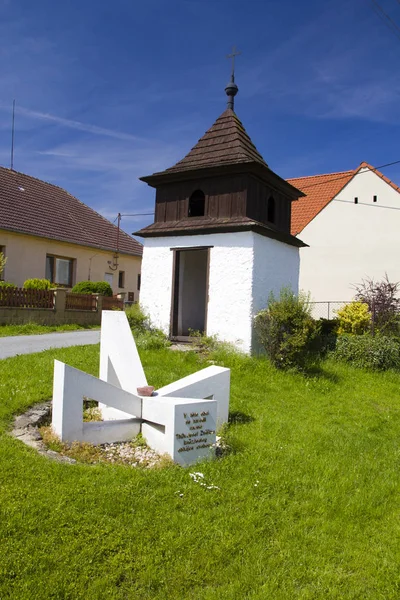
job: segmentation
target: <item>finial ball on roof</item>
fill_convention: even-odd
[[[235,97],[238,92],[238,87],[233,81],[229,82],[225,88],[225,93],[226,91],[227,96],[231,96]]]

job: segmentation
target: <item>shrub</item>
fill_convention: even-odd
[[[339,326],[339,321],[337,318],[333,319],[329,319],[321,318],[320,320],[319,318],[320,331],[321,335],[337,335],[338,330]]]
[[[153,350],[167,347],[171,344],[163,331],[152,326],[149,318],[142,310],[139,304],[131,304],[125,311],[129,324],[134,335],[136,344],[140,349]]]
[[[23,287],[25,289],[47,290],[51,289],[51,283],[49,280],[45,279],[35,278],[31,278],[33,279],[29,279],[24,282]]]
[[[318,320],[320,335],[320,343],[321,355],[325,355],[326,353],[335,349],[338,332],[339,323],[338,319],[328,319],[322,318]]]
[[[346,305],[339,310],[337,312],[339,322],[338,335],[348,334],[359,335],[365,333],[370,329],[371,321],[371,314],[366,303],[359,301],[354,301]]]
[[[73,286],[71,291],[72,293],[87,294],[92,294],[96,293],[96,283],[91,281],[83,281],[79,282]]]
[[[308,296],[303,294],[296,296],[290,288],[283,288],[277,300],[272,293],[268,302],[268,307],[260,312],[255,318],[255,327],[262,345],[272,363],[279,368],[288,368],[303,369],[313,362],[319,357],[321,349],[320,344],[319,325],[310,315],[311,310]]]
[[[131,329],[137,332],[143,332],[150,329],[150,323],[148,318],[141,309],[139,304],[136,303],[126,308],[125,312]]]
[[[334,353],[335,358],[351,364],[360,368],[370,369],[383,371],[391,368],[400,369],[400,343],[392,337],[378,335],[374,337],[368,333],[361,335],[353,335],[345,334],[340,336],[337,341],[336,349]]]
[[[111,297],[113,296],[113,292],[111,286],[108,282],[102,281],[98,281],[100,282],[95,282],[96,288],[96,293],[101,294],[99,295]]]
[[[0,276],[4,270],[6,262],[7,262],[7,258],[4,256],[3,252],[0,252]]]
[[[400,282],[395,283],[391,283],[388,278],[387,273],[381,282],[375,282],[370,278],[363,280],[361,284],[354,286],[356,290],[356,300],[366,303],[372,316],[372,320],[373,332],[377,331],[385,334],[389,333],[398,335],[400,328],[400,299],[396,297],[400,289]]]
[[[101,281],[100,282],[86,281],[82,281],[74,285],[71,293],[84,294],[99,294],[105,296],[112,296],[113,294],[112,289],[109,283]]]
[[[4,281],[0,281],[0,288],[6,289],[10,289],[18,287],[17,286],[11,283]]]
[[[169,340],[161,330],[152,328],[151,330],[145,331],[141,333],[134,333],[135,339],[136,344],[139,349],[148,350],[155,350],[168,347],[170,344]]]

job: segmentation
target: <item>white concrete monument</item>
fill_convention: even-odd
[[[97,444],[127,441],[134,437],[141,431],[150,447],[161,453],[166,453],[176,462],[182,465],[189,465],[200,459],[213,456],[217,429],[228,420],[230,385],[230,370],[223,367],[211,366],[162,388],[148,397],[139,395],[138,389],[147,386],[147,381],[125,313],[114,311],[103,311],[102,317],[100,357],[100,379],[68,366],[59,361],[55,361],[54,373],[52,426],[56,434],[65,442],[81,441]],[[104,421],[83,423],[83,397],[98,401]]]

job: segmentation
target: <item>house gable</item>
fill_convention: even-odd
[[[291,231],[292,235],[298,235],[331,201],[337,197],[355,176],[368,170],[373,172],[393,189],[400,193],[400,187],[395,184],[388,178],[379,171],[367,163],[363,161],[358,168],[350,171],[288,179],[289,183],[304,192],[305,196],[292,205]]]
[[[400,268],[398,260],[399,248],[400,212],[400,200],[398,187],[385,179],[368,165],[362,164],[358,170],[359,174],[351,179],[346,185],[302,230],[301,237],[310,247],[301,251],[300,270],[300,289],[311,292],[312,300],[319,302],[331,301],[336,302],[349,301],[355,296],[354,286],[369,277],[379,281],[387,273],[391,281],[400,281]]]

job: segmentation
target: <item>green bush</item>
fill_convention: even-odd
[[[96,290],[96,283],[91,281],[82,281],[80,282],[79,282],[73,286],[71,291],[72,293],[87,294],[92,294],[97,293]]]
[[[371,314],[366,303],[359,301],[354,301],[344,306],[336,312],[339,322],[338,335],[348,334],[359,335],[369,331],[371,324]]]
[[[142,332],[146,331],[150,329],[150,323],[148,318],[143,312],[140,307],[141,306],[137,303],[126,308],[125,311],[131,329],[137,332]]]
[[[34,278],[25,281],[22,288],[27,289],[46,290],[50,290],[52,286],[50,281],[46,279]]]
[[[96,288],[96,293],[101,294],[99,295],[111,297],[113,296],[113,292],[111,286],[108,282],[102,281],[98,281],[100,282],[95,282]]]
[[[10,289],[18,287],[17,286],[11,283],[4,281],[0,281],[0,288],[6,289]]]
[[[334,350],[336,346],[336,342],[338,334],[338,330],[339,324],[338,319],[328,319],[322,318],[318,320],[320,332],[320,343],[321,355],[325,355],[329,352]]]
[[[339,323],[338,319],[329,319],[321,318],[318,322],[320,326],[320,331],[321,335],[328,336],[333,335],[337,335],[339,324]]]
[[[126,315],[137,345],[140,349],[152,350],[166,347],[170,345],[170,343],[166,335],[160,330],[153,327],[148,316],[142,311],[139,304],[135,303],[125,309]]]
[[[321,351],[320,326],[311,316],[311,310],[308,296],[300,293],[297,297],[290,288],[283,288],[278,299],[271,293],[268,303],[268,307],[260,312],[255,318],[255,327],[262,345],[271,361],[276,367],[285,369],[289,368],[304,369],[319,358]]]
[[[157,329],[150,329],[152,330],[145,331],[141,333],[134,333],[135,340],[136,344],[139,349],[148,350],[155,350],[168,347],[170,343],[168,339],[162,331]]]
[[[82,281],[74,285],[71,293],[84,294],[98,294],[111,297],[113,294],[112,289],[109,283],[101,281],[100,282],[86,281]]]
[[[0,252],[0,276],[3,272],[7,261],[7,259],[4,255],[3,252]]]
[[[361,368],[384,371],[391,368],[396,369],[400,369],[400,343],[395,338],[381,335],[373,336],[367,333],[362,335],[353,335],[345,334],[338,337],[336,348],[334,355],[337,359],[351,364],[357,367]]]

